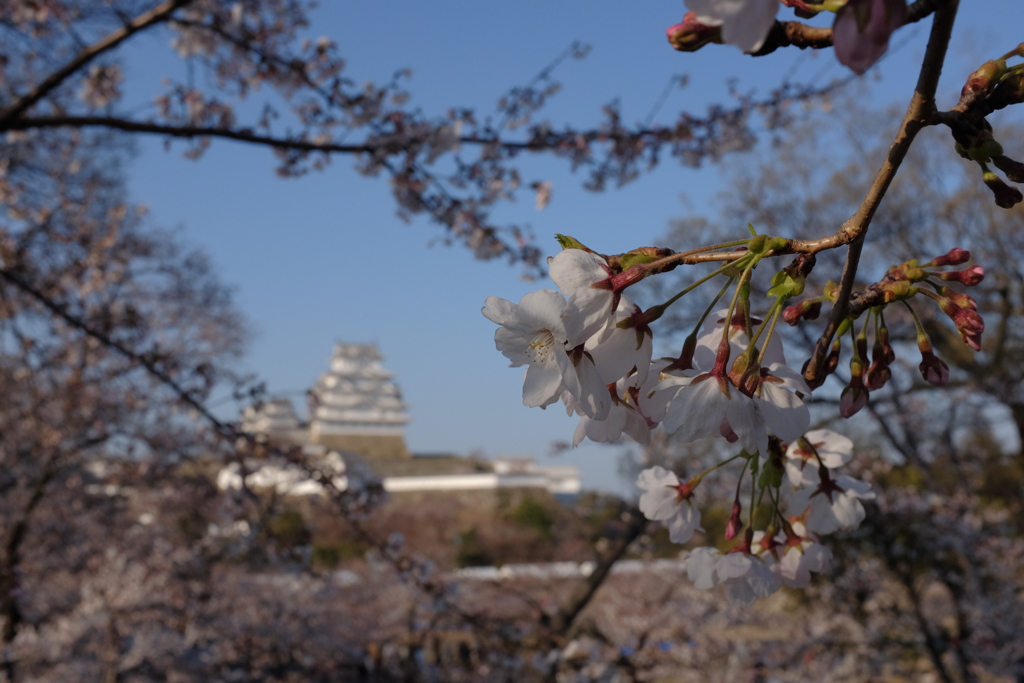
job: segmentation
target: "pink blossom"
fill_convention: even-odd
[[[717,26],[710,26],[703,24],[697,20],[696,12],[690,11],[685,14],[681,23],[670,26],[666,31],[666,35],[671,45],[678,51],[693,52],[712,42],[721,42],[721,29]]]
[[[837,59],[856,73],[863,74],[887,51],[890,35],[904,23],[906,15],[906,4],[904,0],[851,0],[837,12],[833,28],[833,42]]]

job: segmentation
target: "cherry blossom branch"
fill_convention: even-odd
[[[0,268],[0,277],[35,300],[59,319],[121,355],[141,367],[155,379],[172,391],[181,402],[199,413],[202,418],[211,424],[221,436],[237,438],[241,433],[212,414],[207,407],[186,388],[157,365],[155,361],[129,348],[103,332],[95,329],[85,321],[69,312],[67,306],[53,300],[25,279],[6,268]]]
[[[807,380],[812,383],[818,379],[826,356],[838,326],[848,316],[848,308],[866,234],[875,212],[888,189],[918,132],[925,127],[936,123],[935,95],[960,0],[947,0],[936,12],[914,95],[887,156],[876,176],[857,212],[843,224],[834,235],[810,242],[796,241],[791,243],[792,250],[813,252],[846,244],[850,245],[840,283],[838,295],[829,320],[814,349],[805,374]]]
[[[193,0],[167,0],[161,4],[126,23],[125,26],[79,52],[71,61],[55,71],[41,83],[8,108],[0,112],[0,128],[18,118],[71,76],[83,68],[99,56],[115,48],[133,35],[156,24],[167,20],[174,11],[188,4]]]
[[[832,29],[828,27],[813,27],[797,21],[776,21],[772,27],[763,45],[753,56],[764,56],[773,52],[778,49],[792,46],[801,49],[819,49],[832,46]]]
[[[769,33],[762,47],[751,56],[757,57],[767,55],[780,48],[789,47],[820,49],[832,46],[832,29],[827,27],[815,27],[796,21],[776,21]],[[907,8],[907,15],[904,25],[917,22],[932,14],[941,0],[918,0]]]
[[[150,121],[140,121],[110,116],[51,115],[16,119],[7,123],[0,120],[0,130],[25,130],[55,128],[84,128],[97,127],[136,133],[153,134],[186,139],[201,138],[220,138],[270,147],[300,151],[334,153],[371,153],[388,152],[397,153],[406,149],[408,141],[399,139],[365,144],[340,144],[324,142],[315,142],[299,138],[276,137],[256,134],[249,128],[238,129],[209,126],[163,124]]]

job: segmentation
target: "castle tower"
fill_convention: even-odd
[[[406,406],[402,400],[400,390],[392,381],[393,374],[381,368],[382,356],[374,345],[337,344],[330,360],[330,370],[320,377],[310,393],[310,437],[313,442],[335,450],[357,453],[369,458],[410,458],[404,439],[404,426],[408,421]]]

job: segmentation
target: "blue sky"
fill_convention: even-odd
[[[521,369],[510,369],[493,344],[494,326],[479,313],[485,298],[493,294],[517,302],[527,291],[552,284],[522,282],[519,270],[499,262],[478,262],[462,247],[428,246],[442,234],[423,218],[406,224],[397,219],[386,179],[359,177],[348,158],[338,158],[326,171],[291,180],[277,179],[270,151],[221,141],[198,162],[182,159],[179,148],[167,152],[159,139],[143,140],[130,174],[131,198],[150,207],[157,224],[179,228],[186,241],[211,255],[222,279],[236,288],[238,302],[255,331],[244,365],[264,378],[272,393],[294,394],[300,409],[303,393],[325,369],[334,342],[377,342],[411,409],[407,440],[412,451],[532,455],[547,464],[551,442],[569,440],[577,423],[555,405],[546,411],[521,406]],[[696,54],[674,53],[664,39],[664,28],[678,21],[685,9],[675,0],[629,3],[576,0],[506,3],[393,0],[329,2],[313,13],[312,36],[327,35],[339,44],[351,79],[384,81],[397,69],[411,67],[413,104],[434,115],[456,104],[490,113],[502,92],[529,79],[576,39],[594,48],[586,60],[565,62],[555,75],[564,88],[538,116],[557,125],[597,123],[601,105],[618,98],[627,122],[643,120],[671,77],[687,73],[689,86],[673,91],[657,120],[671,122],[682,108],[702,114],[709,103],[727,101],[727,80],[737,78],[740,89],[767,93],[787,75],[795,81],[823,83],[847,75],[830,54],[786,50],[755,60],[730,47],[711,46]],[[555,253],[554,232],[571,234],[609,254],[655,243],[673,218],[707,211],[721,180],[718,168],[686,169],[670,161],[623,189],[594,194],[580,188],[583,177],[548,159],[523,157],[524,178],[552,180],[555,201],[540,213],[529,200],[501,207],[496,216],[503,221],[529,223],[543,248]],[[942,85],[940,106],[951,106],[966,75],[979,63],[1009,49],[1023,37],[1010,32],[1024,17],[1020,0],[984,2],[991,27],[970,14],[976,3],[965,2]],[[897,32],[892,56],[862,79],[872,103],[907,102],[931,23],[926,21]],[[129,104],[146,105],[160,74],[182,73],[162,35],[139,45],[127,67]],[[588,487],[625,490],[614,465],[624,447],[587,445],[559,457],[559,462],[581,467]]]

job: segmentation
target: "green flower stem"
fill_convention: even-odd
[[[711,273],[689,285],[665,302],[657,306],[652,307],[652,309],[660,309],[661,313],[666,309],[685,295],[704,283],[716,276],[721,274],[735,266],[735,264],[731,263],[722,266]]]
[[[902,301],[903,305],[908,309],[915,323],[919,345],[922,340],[927,341],[930,345],[930,339],[928,336],[918,315],[911,305],[906,301]]]
[[[739,282],[734,295],[731,301],[727,314],[723,332],[723,343],[728,344],[732,321],[736,305],[744,286],[749,280],[753,268],[757,262],[755,257],[750,264],[745,267],[739,278]]]
[[[691,492],[697,487],[705,476],[726,465],[738,458],[742,457],[745,451],[740,453],[714,465],[689,479],[687,483],[690,487]]]

